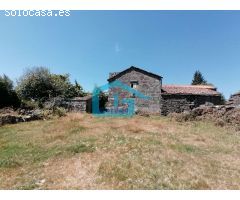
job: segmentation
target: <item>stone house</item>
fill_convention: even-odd
[[[121,101],[124,98],[134,98],[135,102],[135,109],[152,113],[160,113],[161,94],[162,82],[162,77],[158,75],[148,72],[139,68],[133,66],[119,73],[110,73],[108,81],[110,83],[116,80],[120,81],[124,84],[129,86],[145,95],[150,97],[150,99],[148,100],[143,99],[136,97],[131,94],[128,93],[128,91],[125,91],[120,88],[114,88],[109,90],[108,106],[112,106],[113,105],[114,97],[114,95],[118,95],[119,106],[122,106]]]
[[[113,81],[118,80],[132,88],[137,90],[145,95],[151,97],[147,100],[136,97],[128,92],[121,89],[110,89],[109,94],[109,99],[108,106],[112,106],[117,93],[119,100],[119,106],[121,106],[121,99],[126,98],[134,98],[135,102],[135,107],[136,111],[141,111],[151,113],[166,115],[172,112],[181,112],[186,111],[203,104],[210,103],[216,105],[221,104],[221,95],[214,86],[204,86],[200,85],[196,86],[188,85],[162,85],[162,77],[158,75],[133,66],[132,66],[121,72],[115,73],[117,72],[111,73],[110,72],[108,82],[110,83]]]

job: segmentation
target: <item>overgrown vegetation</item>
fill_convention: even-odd
[[[68,74],[60,75],[51,73],[47,68],[43,67],[36,67],[28,69],[27,69],[17,83],[17,89],[16,87],[17,92],[22,99],[27,100],[33,100],[43,102],[49,99],[56,97],[70,98],[78,96],[84,96],[84,93],[82,88],[76,80],[75,83],[76,84],[72,84],[69,79],[69,75]]]
[[[106,105],[108,101],[108,97],[107,93],[103,91],[97,86],[96,85],[94,91],[97,91],[95,92],[99,91],[98,97],[99,101],[99,107],[100,111],[105,111],[106,109]]]
[[[211,121],[189,121],[181,123],[165,118],[154,116],[145,117],[141,116],[136,116],[132,118],[96,118],[86,114],[69,114],[65,117],[42,121],[37,121],[0,127],[0,189],[7,189],[239,189],[240,183],[239,154],[240,146],[239,133],[233,130],[215,126]]]
[[[4,75],[2,76],[0,76],[0,108],[7,107],[15,107],[13,108],[19,107],[20,103],[20,100],[17,95],[15,91],[14,91],[12,79],[11,81],[8,76]]]

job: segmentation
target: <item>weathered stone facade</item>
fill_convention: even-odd
[[[91,102],[92,98],[89,96],[85,96],[87,97],[78,97],[71,99],[67,100],[66,103],[66,107],[69,111],[74,112],[89,112],[90,114],[92,107],[92,100]]]
[[[201,105],[210,103],[211,104],[218,105],[221,103],[221,99],[219,96],[195,95],[166,95],[162,94],[161,113],[163,115],[167,115],[170,113],[180,113],[185,111],[189,111],[193,109],[194,108],[198,107]]]
[[[148,100],[135,97],[127,91],[122,90],[124,89],[118,88],[114,88],[110,89],[109,94],[109,99],[108,105],[113,107],[114,95],[118,95],[119,105],[120,106],[124,106],[121,102],[123,98],[134,98],[135,102],[135,111],[141,111],[155,113],[160,113],[161,90],[162,77],[158,76],[150,73],[140,69],[138,68],[132,67],[120,73],[113,73],[115,74],[110,73],[110,76],[108,80],[110,82],[116,80],[116,79],[138,91],[147,96],[150,97]],[[112,78],[115,77],[114,79]]]
[[[48,109],[52,109],[55,107],[62,107],[69,111],[74,112],[89,112],[90,114],[92,107],[92,98],[89,94],[89,96],[80,97],[70,98],[72,99],[59,98],[61,97],[54,98],[44,103],[44,107]]]

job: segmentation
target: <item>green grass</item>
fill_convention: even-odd
[[[184,123],[174,122],[169,119],[155,116],[150,117],[116,118],[95,118],[89,115],[70,114],[66,117],[44,121],[37,121],[0,127],[0,189],[128,189],[240,189],[240,170],[239,166],[240,136],[236,131],[215,126],[213,122],[188,122]]]
[[[73,145],[69,147],[68,146],[68,150],[73,153],[81,153],[88,152],[86,153],[94,152],[95,150],[94,146],[92,145],[82,143],[78,143]]]
[[[179,152],[184,153],[201,153],[205,150],[203,150],[195,146],[187,144],[173,144],[169,146],[171,147],[169,148],[171,148]]]

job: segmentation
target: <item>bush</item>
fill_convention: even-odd
[[[67,111],[65,111],[67,110],[61,107],[56,107],[55,109],[54,107],[53,114],[59,116],[57,117],[61,117],[66,116]]]
[[[225,123],[223,119],[216,119],[215,125],[217,126],[224,127],[226,123],[226,121]]]
[[[41,106],[39,106],[39,102],[31,100],[22,100],[21,104],[21,108],[23,109],[32,110],[37,109]]]
[[[13,88],[13,82],[5,75],[1,76],[0,77],[0,108],[7,107],[11,107],[18,108],[20,105],[20,99],[19,99],[17,94]]]
[[[167,116],[171,118],[169,119],[172,119],[178,122],[181,122],[192,121],[197,118],[191,113],[189,112],[184,112],[182,113],[171,113]]]
[[[29,100],[33,100],[41,102],[44,102],[49,99],[56,97],[71,98],[77,96],[83,96],[84,94],[82,87],[75,81],[75,84],[71,84],[68,74],[61,75],[55,74],[50,73],[50,72],[47,68],[43,67],[34,67],[36,68],[27,69],[23,76],[18,80],[17,85],[17,92],[22,99]]]
[[[150,117],[150,113],[146,111],[142,110],[138,110],[134,113],[137,115],[145,117]]]

